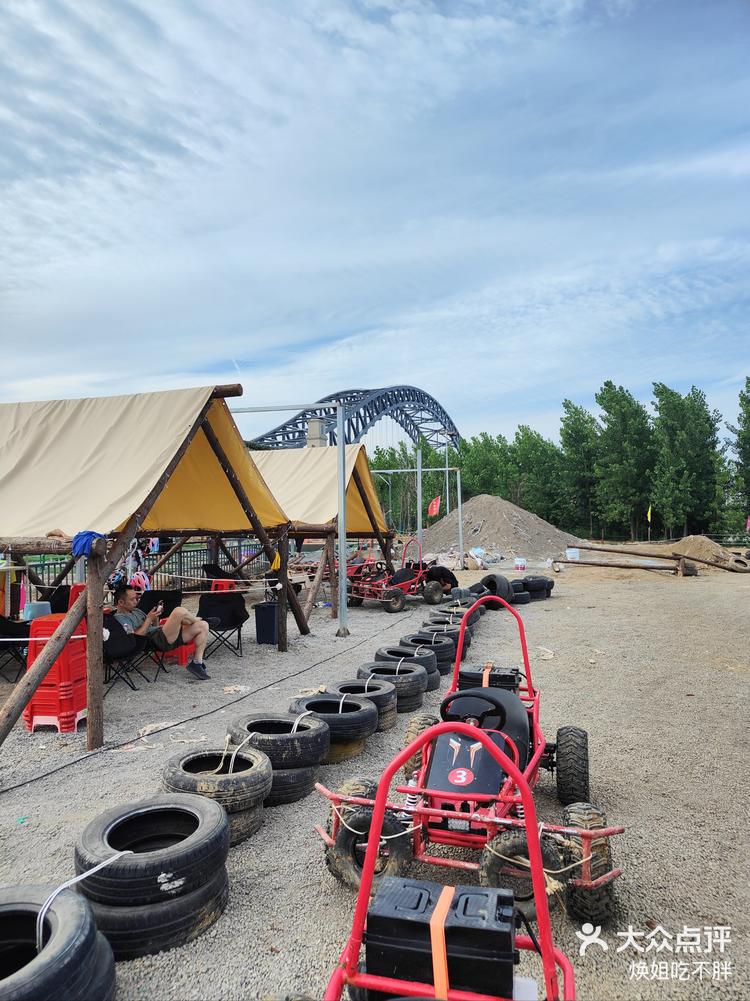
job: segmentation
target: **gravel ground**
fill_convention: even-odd
[[[720,573],[679,580],[655,575],[576,568],[559,575],[552,600],[521,606],[537,685],[542,689],[541,722],[549,738],[566,722],[589,730],[592,761],[592,799],[627,830],[612,846],[625,875],[618,882],[616,919],[602,931],[610,950],[593,947],[580,959],[574,925],[559,908],[553,917],[555,941],[574,961],[579,999],[750,997],[747,969],[747,753],[742,751],[748,726],[746,612],[750,579]],[[78,831],[102,809],[155,793],[164,760],[188,746],[221,746],[228,721],[255,709],[284,709],[298,691],[353,677],[379,646],[415,629],[426,616],[421,602],[394,617],[376,607],[351,610],[351,638],[335,639],[335,625],[319,611],[310,637],[293,636],[288,655],[248,641],[241,661],[224,652],[208,661],[212,680],[199,684],[177,668],[134,693],[119,684],[105,701],[107,750],[71,764],[85,749],[85,732],[63,738],[48,729],[32,735],[17,726],[5,744],[0,765],[0,874],[2,883],[60,882],[72,875],[72,847]],[[318,999],[349,931],[355,897],[329,877],[313,826],[326,816],[326,804],[316,794],[299,803],[268,809],[262,831],[229,854],[231,900],[224,916],[194,944],[159,955],[118,965],[118,999],[241,999],[302,994]],[[731,942],[725,955],[685,956],[691,980],[631,979],[630,961],[642,958],[631,948],[616,952],[627,925],[646,933],[661,926],[674,936],[685,927],[731,925]],[[334,789],[350,774],[376,775],[402,744],[408,716],[400,714],[396,729],[371,738],[359,759],[323,769],[323,781]],[[513,624],[505,613],[489,613],[480,622],[469,661],[512,663],[518,660]],[[543,775],[536,798],[542,817],[560,818],[551,777]],[[733,973],[728,983],[714,980],[709,966],[699,981],[693,962],[730,959]],[[201,717],[145,739],[134,739],[142,726],[190,718]],[[646,961],[675,961],[672,953],[649,951]],[[68,764],[54,775],[11,789],[50,769]],[[414,870],[414,874],[440,879],[442,872]],[[426,698],[426,707],[439,705],[435,692]],[[0,682],[0,699],[10,689]],[[226,693],[234,685],[249,691]]]

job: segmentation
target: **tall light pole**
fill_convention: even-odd
[[[444,429],[445,433],[445,484],[446,506],[446,514],[450,513],[449,475],[449,439],[447,429]]]

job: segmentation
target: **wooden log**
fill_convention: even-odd
[[[679,555],[664,553],[657,554],[644,550],[622,547],[616,547],[596,545],[577,544],[574,548],[586,551],[614,553],[616,554],[634,556],[656,559],[663,559],[674,560],[679,559]]]
[[[279,537],[277,545],[280,561],[280,567],[278,573],[278,577],[281,587],[278,592],[277,605],[277,631],[278,651],[287,652],[288,648],[287,625],[287,617],[288,607],[287,596],[290,589],[288,577],[288,560],[289,550],[288,535]]]
[[[310,587],[303,607],[303,611],[308,622],[318,593],[323,579],[324,573],[328,563],[328,541],[326,541],[323,552]]]
[[[222,538],[218,538],[218,546],[224,554],[226,558],[234,568],[236,572],[236,570],[238,565],[236,560],[231,554],[224,542]]]
[[[162,555],[150,569],[148,572],[151,576],[160,570],[160,568],[166,564],[170,558],[180,550],[189,540],[190,536],[186,536],[186,537],[179,539],[166,553]]]
[[[16,685],[0,711],[0,746],[4,742],[29,700],[51,669],[56,659],[82,619],[87,607],[87,591],[83,590],[58,626],[31,668]],[[188,448],[197,431],[204,421],[210,405],[210,400],[202,409],[191,428],[162,475],[139,507],[130,517],[122,530],[115,538],[101,572],[105,580],[123,556],[136,533]],[[99,557],[106,549],[106,539],[96,539],[92,545],[92,553]],[[93,710],[90,704],[87,710]]]
[[[103,745],[103,701],[104,679],[103,652],[103,609],[105,576],[104,569],[105,562],[100,556],[92,555],[87,560],[86,586],[87,650],[87,750],[94,750]]]
[[[564,564],[574,566],[579,565],[606,568],[629,569],[637,569],[651,571],[667,572],[671,574],[676,574],[676,569],[674,565],[649,566],[641,563],[603,562],[580,560],[554,559],[552,564]]]
[[[376,535],[388,571],[391,575],[395,573],[390,553],[390,548],[385,539],[378,526],[376,516],[366,492],[360,475],[355,466],[352,475],[361,499],[367,513],[371,525]]]
[[[691,562],[695,562],[719,569],[729,572],[742,573],[746,573],[750,572],[750,566],[739,566],[724,562],[719,562],[708,560],[690,555],[683,558]],[[679,553],[674,556],[679,558]],[[741,561],[747,565],[747,561]]]
[[[58,538],[36,537],[20,537],[14,538],[2,537],[0,541],[0,553],[10,550],[17,555],[70,555],[71,551],[72,540],[62,540]]]
[[[210,399],[221,399],[233,397],[241,397],[244,391],[241,384],[226,384],[214,387]]]
[[[226,454],[210,424],[206,422],[203,429],[207,439],[212,449],[224,471],[242,508],[252,525],[256,536],[263,548],[272,563],[276,555],[266,531],[255,511]],[[302,635],[309,634],[309,629],[296,594],[287,581],[287,596],[299,630]]]

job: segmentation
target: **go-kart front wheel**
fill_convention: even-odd
[[[556,775],[557,797],[561,804],[566,805],[573,803],[589,801],[589,769],[588,736],[586,731],[577,727],[565,726],[557,730],[556,755]]]
[[[601,925],[612,916],[614,902],[613,883],[609,882],[595,888],[589,888],[568,884],[566,890],[568,908],[571,913],[582,920]],[[578,802],[566,806],[564,812],[564,825],[589,830],[606,827],[607,823],[605,813],[589,802]],[[591,860],[590,865],[590,879],[595,880],[613,869],[609,839],[605,837],[590,841]],[[564,850],[566,866],[581,862],[583,858],[583,840],[576,836],[566,836],[567,844]],[[580,878],[582,869],[576,867],[567,874],[569,879]]]
[[[328,869],[337,880],[354,889],[359,887],[366,853],[373,812],[371,808],[361,808],[346,816],[339,828],[334,844],[326,848],[325,858]],[[411,834],[392,812],[386,811],[383,821],[380,846],[374,873],[372,887],[374,891],[385,876],[402,876],[412,856],[412,841]]]
[[[532,883],[527,840],[525,832],[517,829],[503,831],[488,842],[483,851],[480,862],[479,879],[481,885],[491,887],[502,887],[513,890],[516,908],[530,920],[536,918],[536,909]],[[557,874],[563,867],[563,861],[556,844],[547,838],[541,838],[542,865],[552,881],[562,878]],[[548,882],[548,907],[552,911],[557,901],[557,892],[549,892],[554,885]]]
[[[444,595],[441,583],[435,580],[425,582],[422,593],[423,600],[430,605],[438,605],[442,603]]]
[[[416,713],[409,721],[406,732],[404,747],[406,747],[425,731],[439,722],[438,717],[428,713]],[[422,764],[424,747],[422,747],[407,760],[403,767],[404,776],[407,782],[420,770]]]

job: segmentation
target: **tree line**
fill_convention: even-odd
[[[743,535],[750,510],[750,381],[748,377],[739,396],[739,415],[736,427],[725,423],[721,414],[708,406],[704,392],[694,386],[684,395],[661,382],[653,383],[653,399],[647,407],[628,390],[607,380],[594,396],[600,412],[596,415],[567,399],[562,402],[559,445],[526,425],[519,426],[512,440],[484,432],[448,449],[448,465],[461,467],[463,501],[482,493],[500,496],[579,536],[638,539],[645,537],[649,510],[653,538],[672,537],[692,533]],[[412,531],[416,522],[416,484],[414,475],[376,476],[381,500],[394,526],[401,531]],[[376,449],[371,459],[372,470],[415,466],[414,448],[402,442],[398,447]],[[423,524],[427,523],[426,509],[433,496],[442,495],[440,517],[445,513],[445,480],[443,472],[423,474]],[[445,467],[445,449],[422,442],[423,467]],[[451,474],[450,507],[455,507],[455,477]]]

